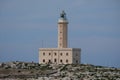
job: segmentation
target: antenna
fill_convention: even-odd
[[[42,41],[42,49],[43,47],[43,39]]]
[[[69,47],[70,49],[70,39],[68,42]]]

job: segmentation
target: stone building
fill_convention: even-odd
[[[80,64],[81,54],[81,49],[79,48],[68,48],[67,45],[68,41],[68,37],[67,32],[68,34],[68,28],[67,30],[68,26],[67,27],[68,23],[66,16],[66,14],[63,10],[62,13],[61,12],[60,17],[58,21],[58,48],[40,48],[39,51],[39,63],[42,64],[50,63],[59,64]]]

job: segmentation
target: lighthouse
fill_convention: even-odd
[[[63,10],[60,14],[58,21],[57,25],[58,23],[58,47],[56,48],[39,48],[39,63],[42,64],[80,64],[81,60],[81,49],[79,48],[69,48],[68,45],[68,21],[66,17],[66,14]]]

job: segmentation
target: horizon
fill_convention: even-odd
[[[120,1],[118,0],[97,0],[99,1],[93,0],[89,1],[89,0],[63,1],[65,0],[58,1],[54,1],[54,0],[49,1],[45,0],[43,1],[35,0],[37,1],[30,0],[26,0],[26,1],[22,0],[18,1],[14,0],[1,0],[0,3],[0,62],[19,61],[24,61],[31,62],[33,61],[38,63],[38,49],[41,48],[57,48],[57,23],[61,12],[63,9],[66,13],[67,18],[69,23],[68,26],[68,47],[73,48],[81,48],[81,63],[83,63],[97,65],[120,68],[120,15]]]

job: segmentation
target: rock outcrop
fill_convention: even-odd
[[[77,64],[79,65],[71,64],[64,65],[62,64],[63,65],[47,64],[40,64],[32,62],[21,62],[17,61],[15,62],[10,62],[4,63],[0,63],[0,80],[120,80],[120,68],[113,68],[100,66],[96,66],[88,64]]]

